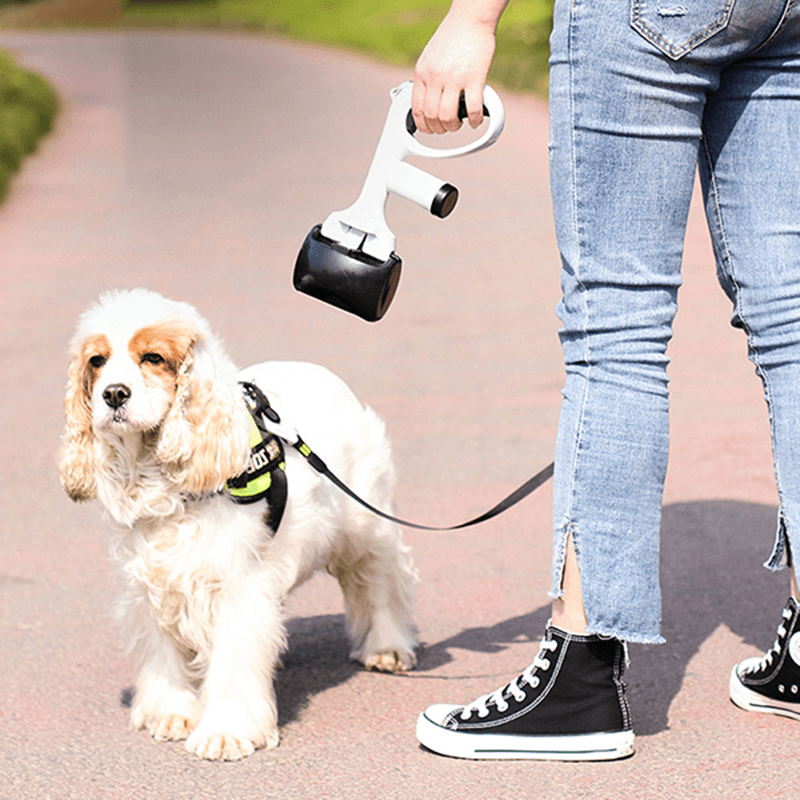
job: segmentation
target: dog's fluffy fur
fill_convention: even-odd
[[[256,382],[284,421],[293,426],[340,477],[375,506],[391,510],[394,474],[383,424],[339,379],[321,367],[303,363],[267,362],[238,373],[220,343],[194,308],[143,290],[107,294],[81,318],[73,343],[65,403],[67,423],[61,457],[61,484],[74,501],[99,498],[116,526],[111,552],[123,575],[125,590],[119,606],[128,642],[135,656],[135,692],[131,713],[133,727],[147,729],[157,740],[186,739],[186,749],[204,758],[233,760],[279,743],[273,673],[287,640],[281,607],[289,591],[323,567],[338,579],[343,591],[352,656],[369,668],[398,673],[415,665],[411,609],[416,573],[398,527],[369,513],[313,470],[299,453],[287,446],[288,503],[276,536],[265,525],[265,502],[240,506],[220,491],[228,479],[244,472],[249,457],[248,414],[238,380]]]

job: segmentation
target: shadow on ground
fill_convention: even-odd
[[[342,614],[289,619],[287,623],[289,645],[276,676],[275,684],[280,727],[295,720],[312,697],[347,681],[363,668],[359,663],[349,660],[350,645],[345,632],[345,620]]]
[[[666,729],[670,704],[680,689],[688,664],[708,637],[722,624],[747,643],[765,651],[774,641],[781,611],[789,595],[789,571],[773,574],[762,566],[771,551],[777,523],[777,512],[774,507],[730,501],[707,501],[670,505],[663,510],[661,576],[663,601],[662,632],[668,643],[661,646],[637,646],[631,648],[630,693],[637,733],[641,735],[654,734]]]
[[[704,642],[721,624],[758,649],[766,650],[773,641],[780,611],[788,595],[788,576],[772,574],[761,566],[769,553],[776,525],[775,507],[729,501],[710,501],[671,505],[664,509],[662,532],[663,633],[668,643],[662,646],[631,646],[631,664],[627,680],[638,735],[651,735],[667,729],[670,705],[679,691],[689,663]],[[276,680],[281,726],[297,718],[310,697],[349,680],[361,667],[348,660],[348,647],[342,614],[289,619],[289,650]],[[531,640],[531,657],[549,617],[549,605],[487,627],[466,628],[454,636],[423,648],[419,655],[418,671],[430,672],[452,660],[451,649],[487,653],[498,652],[515,642]],[[487,693],[499,686],[486,686]]]

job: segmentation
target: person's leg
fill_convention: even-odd
[[[700,171],[721,283],[733,302],[733,324],[746,332],[750,356],[763,383],[770,419],[776,480],[779,497],[779,517],[775,547],[767,565],[774,570],[790,565],[800,546],[800,441],[797,432],[800,427],[800,256],[800,164],[797,147],[800,136],[800,9],[787,4],[784,18],[768,40],[750,57],[736,63],[722,73],[720,89],[710,97],[704,119],[703,153],[700,162]],[[800,614],[796,578],[792,575],[792,597],[784,609],[775,644],[763,657],[748,659],[733,668],[730,683],[731,699],[745,709],[800,718]]]
[[[658,559],[661,495],[666,466],[668,433],[667,348],[676,303],[682,247],[707,95],[717,90],[723,68],[748,55],[768,38],[780,19],[786,0],[701,0],[667,15],[652,5],[618,0],[556,0],[551,51],[551,174],[556,225],[562,257],[563,300],[559,307],[567,377],[558,436],[554,498],[555,534],[553,581],[554,614],[568,630],[549,624],[538,655],[528,669],[508,685],[465,706],[437,705],[420,715],[416,734],[422,744],[439,753],[474,758],[617,758],[633,751],[633,735],[622,679],[625,651],[620,641],[660,642]]]
[[[567,373],[556,457],[554,615],[535,660],[521,676],[502,688],[465,706],[435,705],[421,714],[416,732],[422,744],[437,752],[472,758],[605,759],[622,757],[633,752],[633,734],[623,680],[627,651],[620,640],[659,642],[658,535],[668,436],[666,353],[679,283],[683,241],[697,160],[706,80],[692,67],[677,70],[667,57],[631,28],[628,3],[617,0],[557,0],[551,42],[551,177],[557,233],[562,256],[563,300],[559,307]]]
[[[562,259],[563,300],[559,307],[567,377],[558,434],[554,495],[553,613],[567,624],[580,626],[582,601],[588,632],[640,642],[660,642],[660,602],[658,560],[661,502],[668,447],[667,347],[677,292],[683,239],[706,97],[713,106],[726,70],[786,33],[798,9],[784,0],[700,1],[667,15],[644,3],[573,2],[569,32],[563,50],[554,49],[551,77],[551,174],[556,225]],[[619,7],[626,6],[627,38],[616,27]],[[796,181],[793,194],[783,193],[782,203],[796,214]],[[570,558],[574,549],[580,578],[576,586]],[[797,145],[794,132],[783,137],[790,150]],[[775,67],[765,58],[761,74]],[[595,8],[604,19],[592,19]]]
[[[666,472],[669,439],[667,348],[677,301],[684,235],[696,167],[705,94],[713,88],[717,70],[686,62],[675,63],[632,27],[627,2],[581,2],[556,8],[551,67],[551,180],[557,236],[562,259],[561,337],[567,374],[557,440],[554,492],[554,558],[551,594],[557,619],[572,608],[579,624],[582,601],[588,632],[635,642],[659,642],[661,609],[658,570],[662,490]],[[558,13],[570,15],[565,34]],[[575,551],[577,568],[565,557]]]
[[[800,6],[792,6],[775,34],[749,58],[737,62],[722,73],[720,89],[710,97],[703,121],[703,145],[699,168],[720,282],[733,303],[732,324],[746,332],[749,356],[763,384],[771,428],[775,473],[780,505],[776,541],[768,565],[773,571],[791,565],[791,540],[800,530],[800,399],[796,388],[800,385],[800,167],[797,148],[800,137]]]

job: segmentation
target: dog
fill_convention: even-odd
[[[66,427],[60,457],[61,484],[72,501],[101,500],[114,529],[111,552],[125,588],[117,609],[136,664],[131,716],[133,729],[146,729],[157,741],[186,739],[186,750],[208,760],[237,760],[280,741],[273,675],[288,640],[281,608],[289,592],[322,568],[338,579],[343,592],[351,657],[370,669],[402,673],[416,665],[412,607],[417,574],[397,526],[359,506],[317,472],[295,448],[285,447],[285,473],[288,484],[285,512],[276,531],[269,528],[266,502],[237,503],[225,484],[246,472],[250,460],[252,420],[241,381],[257,385],[283,422],[293,426],[336,474],[376,508],[391,509],[395,477],[385,426],[371,409],[363,407],[347,386],[324,367],[298,362],[266,362],[238,372],[219,340],[193,306],[140,289],[107,293],[81,317],[72,343],[65,402]]]

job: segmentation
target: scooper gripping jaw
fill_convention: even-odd
[[[293,281],[295,289],[360,317],[369,322],[377,321],[383,317],[393,298],[399,283],[402,261],[393,251],[384,262],[362,251],[350,249],[340,243],[323,235],[321,225],[316,225],[305,239],[296,262]]]

